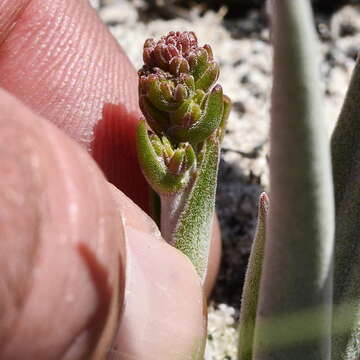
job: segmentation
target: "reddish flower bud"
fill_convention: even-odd
[[[143,56],[145,64],[139,72],[139,83],[140,105],[152,129],[160,135],[164,134],[176,143],[180,141],[187,141],[200,142],[210,135],[220,124],[224,107],[222,91],[217,87],[210,91],[219,76],[219,66],[213,59],[212,51],[209,45],[200,47],[194,32],[171,32],[164,36],[158,41],[151,39],[145,40]]]

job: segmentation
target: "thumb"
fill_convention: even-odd
[[[123,229],[117,208],[102,174],[87,153],[53,126],[32,113],[16,100],[1,90],[0,95],[0,188],[0,270],[1,274],[0,293],[0,359],[65,359],[102,358],[108,349],[114,333],[123,296],[125,256]]]
[[[138,207],[114,188],[114,195],[120,210],[124,215],[127,253],[126,281],[124,307],[115,339],[109,355],[109,359],[124,359],[153,360],[166,359],[177,360],[192,359],[196,360],[201,359],[204,350],[206,335],[207,316],[206,301],[199,277],[189,259],[162,239],[155,224]]]

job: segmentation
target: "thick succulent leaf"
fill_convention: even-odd
[[[223,94],[222,89],[220,85],[216,85],[209,95],[202,113],[201,117],[191,126],[187,128],[180,126],[175,126],[169,130],[169,134],[179,142],[183,142],[187,141],[194,144],[204,141],[207,138],[220,126],[223,115],[224,103],[223,98]]]
[[[172,194],[177,192],[186,186],[188,179],[187,174],[174,174],[169,172],[162,159],[157,154],[150,140],[147,127],[145,121],[141,121],[138,126],[137,133],[137,137],[138,159],[142,170],[145,177],[154,190],[159,194]]]
[[[175,175],[179,175],[183,166],[184,159],[185,155],[185,150],[183,149],[176,149],[173,155],[169,161],[168,166],[167,166],[170,172]]]
[[[332,360],[356,360],[360,358],[360,345],[359,341],[360,335],[360,59],[358,59],[354,70],[349,88],[335,129],[333,133],[331,142],[334,185],[335,191],[336,221],[335,246],[334,287],[334,319],[333,323]]]
[[[180,79],[184,85],[186,85],[187,88],[190,94],[193,94],[191,93],[195,92],[195,82],[194,77],[188,74],[181,74],[180,77]]]
[[[194,150],[192,146],[186,146],[185,152],[186,164],[186,169],[190,169],[191,165],[192,166],[196,167],[197,160],[196,159],[196,155]]]
[[[269,200],[266,193],[262,193],[259,198],[258,219],[257,227],[251,251],[245,279],[242,297],[239,326],[238,355],[238,360],[252,360],[254,335],[259,292],[263,261],[266,232],[266,220],[269,204]]]
[[[333,242],[334,234],[334,211],[329,142],[327,136],[323,110],[324,106],[321,94],[319,68],[316,60],[318,55],[312,18],[310,0],[272,0],[272,36],[274,48],[274,62],[270,136],[271,142],[270,167],[270,186],[271,202],[266,232],[265,256],[262,273],[254,343],[253,360],[328,360],[330,356]]]
[[[197,89],[193,97],[193,99],[196,103],[200,105],[201,109],[203,109],[205,104],[204,100],[206,99],[206,94],[203,90],[199,89]]]
[[[218,78],[219,74],[219,67],[217,63],[216,62],[212,62],[196,81],[195,83],[195,87],[196,89],[200,89],[204,91],[208,91],[209,89],[215,82]]]
[[[174,92],[174,98],[176,102],[181,103],[189,96],[187,95],[191,92],[182,84],[178,84],[175,89]]]
[[[199,79],[204,72],[208,67],[209,66],[208,59],[208,53],[206,49],[202,48],[198,48],[194,53],[190,55],[189,60],[190,65],[191,69],[191,72],[195,80],[195,81]]]
[[[157,80],[154,80],[150,82],[147,96],[150,102],[159,110],[164,111],[168,111],[175,110],[180,104],[174,101],[174,102],[169,101],[169,96],[168,91],[161,87],[161,82]]]
[[[152,146],[155,152],[159,157],[163,155],[164,151],[164,146],[162,142],[159,137],[155,134],[152,134],[149,138]]]
[[[165,113],[160,111],[153,106],[148,100],[146,96],[142,95],[140,95],[139,100],[140,109],[145,117],[148,124],[154,132],[160,134],[164,131],[162,130],[168,127],[169,122],[168,115]]]
[[[183,102],[179,108],[170,115],[171,117],[171,123],[174,124],[178,125],[179,127],[183,125],[184,123],[185,118],[192,113],[192,109],[195,104],[198,108],[199,108],[197,112],[198,116],[194,117],[193,120],[194,122],[199,120],[199,119],[201,115],[200,111],[200,107],[196,104],[194,102],[192,99],[188,99]],[[169,133],[171,134],[171,130]]]
[[[219,129],[220,133],[219,135],[221,140],[222,141],[225,134],[225,130],[229,116],[231,111],[232,105],[232,103],[229,97],[225,95],[223,97],[223,106],[224,106],[223,110],[223,114]]]
[[[177,57],[172,58],[169,63],[169,72],[173,73],[172,74],[177,76],[181,73],[187,73],[191,70],[190,69],[189,65],[186,59],[180,56],[175,56]]]

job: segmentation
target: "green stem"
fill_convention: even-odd
[[[163,194],[160,196],[161,202],[161,232],[162,236],[169,244],[174,245],[175,241],[174,237],[174,233],[178,223],[180,214],[183,210],[192,185],[194,180],[190,179],[188,184],[185,189],[182,190],[173,194]]]
[[[207,267],[209,247],[213,217],[214,213],[217,178],[217,174],[220,148],[220,139],[215,135],[213,135],[205,141],[200,156],[199,167],[195,176],[194,184],[192,185],[183,210],[181,213],[173,235],[175,247],[187,255],[195,267],[202,281],[204,281]]]

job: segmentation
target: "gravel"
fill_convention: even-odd
[[[148,7],[146,1],[108,0],[99,1],[93,0],[93,4],[98,10],[101,18],[125,50],[136,68],[142,67],[141,49],[145,39],[151,37],[157,38],[171,30],[193,30],[197,35],[200,43],[210,43],[221,68],[220,82],[226,94],[232,98],[234,104],[223,145],[217,199],[217,209],[222,230],[223,244],[223,256],[219,278],[209,308],[209,338],[205,360],[235,359],[236,333],[234,327],[239,313],[242,285],[256,222],[258,195],[264,190],[268,190],[269,184],[268,164],[269,144],[268,138],[269,126],[269,107],[271,84],[271,48],[269,40],[269,30],[264,10],[255,10],[248,13],[245,17],[224,19],[226,9],[222,8],[217,12],[209,10],[204,12],[200,6],[179,13],[179,17],[169,20],[162,19]],[[347,5],[331,15],[316,14],[316,23],[320,39],[321,72],[323,77],[324,104],[327,115],[329,137],[333,128],[340,109],[360,45],[360,7]]]

